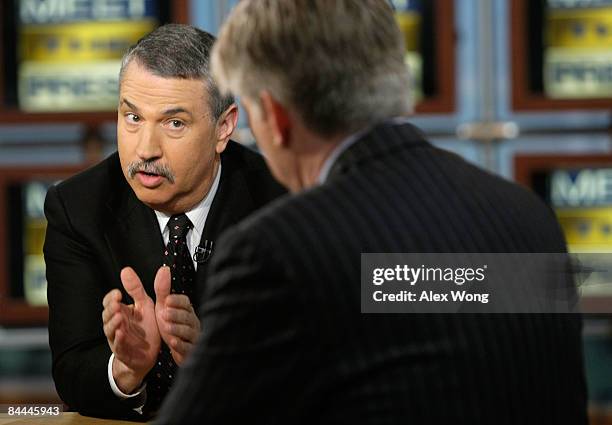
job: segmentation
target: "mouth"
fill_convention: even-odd
[[[160,175],[152,173],[147,173],[142,171],[136,172],[136,176],[141,185],[147,188],[155,188],[159,186],[163,181],[164,177]]]

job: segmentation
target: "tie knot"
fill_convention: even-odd
[[[169,233],[170,239],[184,238],[189,230],[193,227],[192,223],[186,215],[183,212],[182,214],[172,215],[168,223]]]

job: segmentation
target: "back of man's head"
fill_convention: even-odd
[[[392,10],[387,0],[243,0],[235,7],[221,31],[212,59],[213,73],[223,89],[258,101],[261,90],[267,90],[280,102],[296,111],[308,127],[322,135],[330,135],[351,132],[384,119],[409,113],[411,109],[409,72],[404,62],[404,49],[401,34],[395,22]]]
[[[234,101],[232,95],[222,95],[211,75],[210,68],[210,54],[216,38],[212,35],[189,25],[169,24],[158,28],[141,39],[134,45],[130,47],[123,57],[119,78],[121,84],[124,73],[129,64],[135,61],[155,75],[165,78],[196,79],[202,80],[206,87],[209,98],[210,109],[214,119],[218,119],[221,115]]]

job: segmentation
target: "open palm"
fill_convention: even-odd
[[[111,348],[115,355],[115,358],[139,375],[144,376],[155,364],[160,348],[160,336],[157,326],[153,300],[147,295],[139,278],[132,268],[126,267],[121,272],[121,280],[125,289],[135,302],[129,306],[121,303],[121,294],[117,290],[118,296],[112,293],[108,294],[115,297],[110,301],[117,303],[107,306],[113,316],[105,326],[105,331]]]
[[[161,267],[156,274],[154,285],[156,296],[155,312],[160,335],[163,341],[170,347],[172,356],[176,364],[180,366],[192,349],[196,339],[200,332],[200,322],[187,295],[179,294],[171,294],[171,273],[169,267]]]

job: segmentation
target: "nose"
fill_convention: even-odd
[[[141,160],[154,160],[160,158],[162,155],[161,140],[155,125],[144,125],[139,134],[139,138],[136,153]]]

